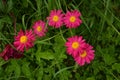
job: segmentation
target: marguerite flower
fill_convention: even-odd
[[[77,63],[81,66],[82,66],[86,63],[90,63],[94,58],[94,52],[96,51],[94,51],[92,46],[88,44],[86,44],[86,48],[82,49],[84,50],[76,56],[75,55],[74,59],[76,62]]]
[[[67,11],[67,13],[65,15],[64,20],[64,24],[67,26],[65,27],[72,28],[77,28],[82,22],[81,18],[80,20],[81,13],[77,10],[72,10],[74,11]]]
[[[34,33],[40,37],[44,36],[46,31],[47,26],[46,28],[45,24],[46,23],[40,20],[38,21],[36,21],[33,26],[34,32]]]
[[[85,46],[85,40],[81,37],[83,36],[74,36],[67,39],[68,40],[65,44],[65,45],[67,48],[67,52],[69,55],[76,56],[79,52],[83,51],[82,50]]]
[[[23,52],[25,48],[26,50],[33,46],[33,42],[35,41],[35,37],[32,31],[33,30],[28,30],[30,31],[26,30],[24,33],[21,29],[17,36],[15,36],[14,47],[15,45],[16,49]]]
[[[62,26],[63,22],[63,16],[65,15],[63,15],[61,10],[52,10],[50,13],[49,17],[48,18],[47,17],[49,26],[54,26],[52,27],[58,28]]]

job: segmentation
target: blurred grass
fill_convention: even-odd
[[[120,1],[118,0],[90,0],[92,1],[86,0],[20,0],[0,0],[0,50],[1,52],[4,48],[5,44],[10,44],[13,42],[13,38],[16,34],[14,30],[15,26],[17,33],[21,28],[25,30],[30,29],[34,22],[35,21],[40,19],[47,22],[46,18],[49,14],[51,10],[56,9],[62,9],[62,10],[65,14],[67,10],[72,10],[76,9],[80,11],[82,15],[81,18],[83,22],[81,26],[77,29],[75,29],[67,30],[64,25],[60,30],[51,28],[48,25],[48,32],[45,37],[42,38],[37,40],[34,47],[24,53],[25,55],[22,59],[18,60],[14,60],[12,59],[7,62],[6,62],[1,59],[0,62],[0,79],[3,80],[36,80],[34,79],[43,80],[48,80],[52,79],[57,80],[107,80],[119,80],[120,78],[120,66],[118,66],[120,63],[120,54],[119,56],[120,50],[119,51],[120,43],[120,5]],[[81,35],[85,38],[87,42],[94,46],[95,52],[95,59],[91,64],[83,66],[84,67],[77,67],[76,71],[69,66],[74,66],[75,62],[73,60],[71,56],[66,55],[64,44],[66,38],[72,35]],[[12,18],[11,13],[13,13],[16,20],[16,22],[14,23],[13,16]],[[46,53],[48,55],[43,55],[42,53]],[[47,60],[46,57],[49,57],[50,60]],[[52,55],[53,58],[51,58],[51,53]],[[16,23],[16,26],[14,25]],[[42,54],[43,56],[40,55]]]

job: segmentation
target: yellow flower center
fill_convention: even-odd
[[[79,57],[85,58],[87,56],[87,52],[85,51],[79,55],[81,56]]]
[[[77,42],[73,42],[72,44],[72,48],[75,49],[77,49],[79,47],[79,43]]]
[[[37,29],[38,32],[41,32],[42,30],[41,26],[38,26]]]
[[[22,43],[26,43],[27,41],[27,36],[21,36],[20,39],[21,44]]]
[[[75,22],[76,21],[76,17],[75,16],[71,16],[70,18],[70,22]]]
[[[53,21],[57,22],[59,19],[60,18],[56,15],[54,16],[53,17]]]

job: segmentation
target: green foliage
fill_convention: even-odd
[[[65,26],[59,29],[54,29],[48,26],[48,31],[45,37],[38,39],[35,43],[34,47],[24,52],[24,57],[18,60],[14,59],[10,59],[9,61],[5,61],[2,59],[0,59],[0,80],[120,80],[120,54],[119,56],[120,50],[120,16],[120,1],[118,0],[0,0],[0,52],[2,52],[6,44],[10,44],[13,42],[14,34],[15,36],[20,29],[27,30],[25,29],[30,29],[34,22],[35,21],[40,19],[47,22],[46,18],[49,14],[51,10],[56,9],[61,9],[64,13],[68,10],[72,10],[76,9],[80,11],[82,15],[81,18],[83,22],[79,28],[75,29],[71,29],[69,30],[65,28]],[[82,35],[86,40],[88,42],[94,46],[95,52],[95,58],[90,64],[83,66],[76,66],[76,65],[72,57],[66,54],[66,50],[65,46],[66,38],[73,35]],[[15,31],[16,28],[16,33]]]
[[[112,65],[112,69],[118,71],[116,72],[120,73],[120,63],[115,63]]]

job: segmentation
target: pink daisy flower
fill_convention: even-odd
[[[63,22],[63,16],[65,15],[63,15],[61,10],[52,10],[50,13],[49,17],[48,18],[47,17],[49,26],[54,26],[52,27],[58,28],[62,26]]]
[[[23,52],[25,48],[26,50],[33,46],[33,42],[35,41],[35,37],[32,31],[33,30],[28,30],[30,31],[26,30],[24,33],[21,29],[17,36],[15,36],[14,47],[15,45],[16,49]]]
[[[4,48],[3,52],[0,53],[0,58],[1,56],[4,60],[8,60],[12,58],[18,59],[22,57],[23,55],[23,53],[21,53],[14,49],[8,44],[5,46],[5,50]]]
[[[77,10],[72,10],[74,11],[69,12],[71,11],[67,11],[67,13],[65,15],[64,20],[64,24],[67,26],[65,27],[72,28],[77,28],[82,22],[81,18],[80,20],[81,13]]]
[[[89,63],[94,59],[94,52],[96,51],[94,51],[92,46],[88,44],[86,44],[86,48],[84,48],[84,49],[80,54],[79,52],[78,56],[75,56],[74,59],[76,62],[77,63],[81,66],[82,66],[86,63],[90,64]]]
[[[68,40],[65,44],[65,45],[67,48],[67,52],[69,55],[76,56],[79,52],[83,51],[82,50],[85,46],[85,40],[81,37],[83,36],[74,36],[67,39]]]
[[[45,36],[45,32],[48,31],[46,29],[45,22],[44,22],[40,20],[38,21],[36,21],[33,25],[34,33],[40,37]]]

